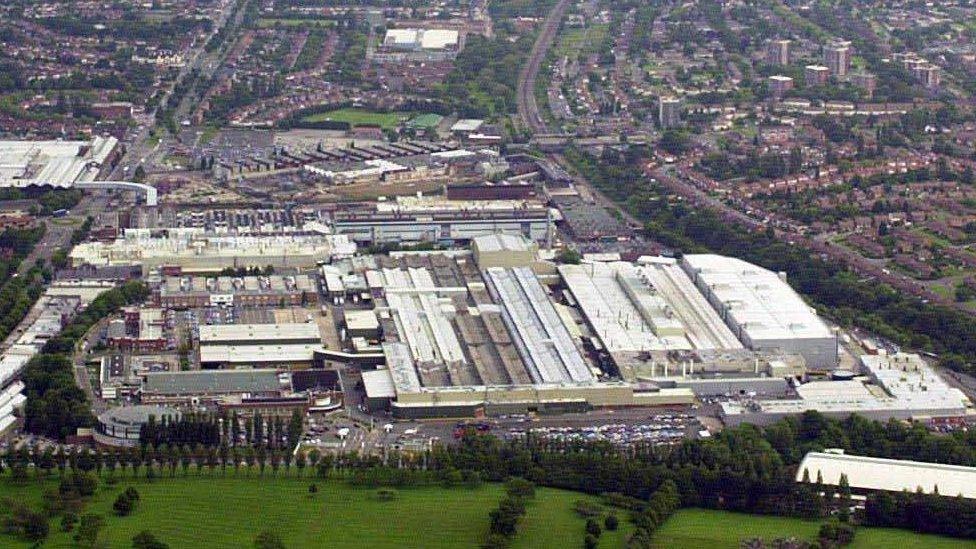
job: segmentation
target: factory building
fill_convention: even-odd
[[[395,203],[378,203],[374,209],[355,209],[338,211],[333,214],[333,226],[337,234],[346,236],[352,241],[365,244],[407,242],[468,241],[478,236],[496,233],[504,233],[520,235],[534,241],[543,241],[549,238],[552,220],[549,209],[535,201],[456,201],[429,199],[413,199],[400,197]]]
[[[252,397],[277,397],[289,389],[289,381],[286,374],[281,374],[275,369],[256,369],[252,370],[231,370],[211,371],[207,370],[179,372],[147,373],[142,387],[141,400],[146,404],[192,405],[215,403],[228,396],[246,394]]]
[[[694,396],[688,388],[598,381],[598,372],[581,353],[575,325],[557,308],[532,268],[493,266],[482,269],[465,254],[408,254],[383,260],[378,269],[366,271],[382,332],[381,354],[383,369],[364,371],[363,378],[369,408],[390,410],[396,417],[459,417],[487,413],[580,411],[596,406],[635,406],[692,403]],[[480,258],[492,263],[490,255]]]
[[[453,59],[463,46],[461,36],[458,30],[450,29],[428,29],[405,28],[401,29],[387,29],[384,39],[377,50],[372,53],[372,59],[377,62],[436,61]]]
[[[155,303],[162,307],[179,309],[226,305],[250,307],[255,306],[298,306],[317,303],[319,294],[310,275],[301,274],[292,276],[275,275],[234,277],[226,276],[215,277],[171,276],[164,277],[154,291],[153,296]]]
[[[839,452],[809,452],[800,463],[796,473],[796,482],[803,482],[807,474],[810,482],[819,481],[824,485],[839,486],[841,475],[846,476],[848,484],[853,491],[922,492],[928,494],[938,494],[949,497],[960,496],[967,499],[976,499],[976,467],[971,467],[905,460],[849,455]]]
[[[93,436],[96,443],[103,446],[122,448],[135,448],[140,446],[140,435],[142,427],[152,418],[156,421],[160,421],[165,417],[177,420],[180,416],[180,412],[172,408],[152,405],[137,405],[135,406],[126,406],[109,409],[98,417]]]
[[[860,367],[863,375],[859,378],[830,381],[813,381],[796,387],[796,398],[769,400],[761,399],[722,403],[722,418],[728,426],[743,423],[768,424],[789,416],[800,414],[807,410],[816,410],[829,417],[844,418],[855,413],[871,419],[883,421],[890,419],[913,419],[933,417],[953,417],[967,414],[972,408],[972,403],[960,390],[951,387],[932,370],[919,355],[900,353],[892,356],[876,355],[865,355],[860,358]]]
[[[63,188],[72,187],[77,183],[94,181],[102,167],[109,162],[118,144],[117,138],[98,136],[89,141],[0,141],[0,187],[25,187],[42,185]]]
[[[523,267],[510,268],[493,267],[486,270],[486,279],[493,298],[502,306],[503,318],[516,343],[517,347],[534,383],[589,383],[595,380],[593,375],[544,289],[530,269]]]
[[[340,257],[349,257],[355,253],[356,247],[345,235],[317,234],[299,235],[230,236],[207,233],[200,229],[183,228],[179,229],[127,229],[121,237],[111,242],[87,242],[77,245],[70,254],[72,266],[90,265],[97,266],[117,266],[140,265],[144,274],[165,267],[177,268],[184,272],[217,272],[225,268],[253,267],[306,268]]]
[[[201,367],[206,369],[239,368],[243,367],[292,369],[307,368],[313,364],[315,351],[322,349],[322,340],[319,325],[313,322],[303,323],[271,324],[240,324],[201,326],[199,336],[200,345],[199,350]]]
[[[496,233],[475,237],[472,241],[471,247],[475,261],[482,270],[494,267],[522,267],[531,265],[537,259],[538,245],[520,236]]]
[[[824,370],[836,368],[838,360],[838,346],[836,334],[818,317],[816,313],[787,283],[784,274],[778,274],[738,259],[710,254],[685,255],[681,261],[681,266],[731,330],[747,348],[757,351],[780,352],[803,355],[808,368]]]

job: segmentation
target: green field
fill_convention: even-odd
[[[380,113],[362,109],[347,108],[311,115],[302,119],[302,121],[312,123],[326,121],[328,120],[348,123],[352,126],[360,126],[364,125],[379,126],[385,129],[393,129],[403,121],[409,118],[409,114],[396,112],[390,113]]]
[[[776,538],[795,537],[812,541],[816,538],[821,522],[778,517],[761,516],[700,509],[685,509],[677,512],[655,533],[654,538],[657,547],[672,549],[696,549],[704,546],[710,549],[738,549],[742,540],[759,536],[768,542]],[[901,530],[877,528],[859,528],[853,544],[849,546],[853,549],[867,549],[897,547],[901,549],[949,549],[974,547],[972,541],[917,534]]]
[[[152,481],[124,479],[114,486],[101,486],[82,512],[100,513],[107,521],[102,537],[110,548],[130,548],[133,535],[147,529],[174,549],[186,547],[229,548],[250,547],[255,535],[265,529],[275,530],[287,547],[462,548],[479,546],[487,533],[488,515],[504,492],[501,485],[486,484],[479,488],[403,488],[392,501],[380,501],[375,490],[354,488],[338,481],[273,477],[270,472],[263,478],[205,473],[199,478],[192,471],[189,477],[164,478]],[[582,546],[585,522],[573,510],[573,503],[588,496],[558,490],[540,489],[529,507],[513,547],[523,549]],[[0,498],[12,497],[38,507],[42,485],[35,482],[22,486],[13,486],[5,479],[0,482]],[[111,512],[112,501],[128,486],[136,486],[142,498],[134,514],[120,519]],[[621,530],[603,534],[600,547],[620,547],[633,528],[620,511]],[[58,531],[58,518],[51,521],[51,534],[43,547],[66,548],[74,546],[69,534]],[[0,547],[29,547],[28,543],[0,534]],[[321,491],[310,497],[308,485],[316,481]],[[55,480],[43,486],[56,487]]]

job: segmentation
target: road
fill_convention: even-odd
[[[570,0],[559,0],[548,15],[538,36],[528,59],[519,76],[517,92],[517,100],[518,116],[522,120],[524,127],[535,133],[545,133],[549,131],[546,124],[540,114],[535,95],[535,83],[542,63],[545,59],[549,49],[554,42],[564,15],[570,3]]]

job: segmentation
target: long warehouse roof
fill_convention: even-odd
[[[530,268],[491,268],[487,270],[487,275],[505,312],[504,318],[511,324],[510,332],[520,340],[522,352],[536,383],[581,382],[594,382],[592,374],[569,333],[538,280]]]
[[[720,308],[731,320],[753,340],[766,340],[824,338],[835,337],[831,331],[815,312],[789,285],[783,277],[771,271],[736,258],[710,254],[693,254],[682,257],[682,263],[688,273]]]
[[[914,492],[920,487],[925,493],[932,493],[937,490],[939,494],[952,497],[959,495],[971,499],[976,498],[976,468],[915,461],[879,458],[830,453],[810,452],[802,460],[796,474],[796,482],[802,482],[806,470],[811,482],[816,482],[819,473],[824,484],[839,485],[841,473],[846,475],[850,486],[856,489],[881,490],[899,492],[905,490]]]

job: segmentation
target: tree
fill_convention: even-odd
[[[257,535],[254,541],[254,545],[255,549],[284,549],[284,544],[278,535],[269,531],[263,531]]]
[[[148,531],[143,531],[133,537],[132,544],[133,549],[169,549],[169,545],[157,539],[153,534]]]
[[[615,513],[611,513],[606,516],[604,522],[604,526],[607,531],[616,531],[619,526],[619,521]]]
[[[117,516],[127,516],[131,514],[135,507],[135,502],[129,498],[123,493],[118,496],[113,504],[113,510]]]
[[[98,537],[101,531],[104,527],[104,519],[101,515],[93,514],[86,514],[80,517],[80,523],[75,534],[74,539],[78,546],[86,548],[95,548],[98,544]]]

